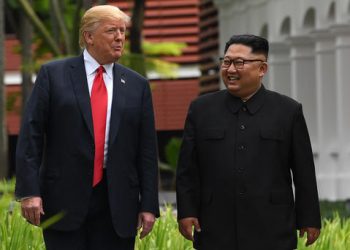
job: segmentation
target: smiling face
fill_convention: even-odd
[[[120,19],[107,19],[100,22],[96,29],[90,32],[85,30],[84,34],[84,38],[86,43],[86,48],[91,55],[100,65],[112,63],[116,61],[121,57],[124,47],[125,39],[126,25],[124,21]]]
[[[225,54],[224,59],[235,60],[254,60],[244,62],[244,65],[242,69],[236,69],[233,63],[228,67],[223,64],[221,66],[221,76],[226,87],[231,94],[240,98],[245,99],[249,98],[253,94],[259,89],[262,83],[262,79],[267,71],[267,67],[266,58],[263,54],[256,54],[252,53],[252,49],[250,47],[240,44],[232,44],[228,49]]]

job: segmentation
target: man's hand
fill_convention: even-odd
[[[196,231],[200,233],[201,229],[197,218],[193,217],[188,217],[179,220],[179,230],[182,235],[187,239],[193,241],[194,241],[193,234],[193,226]]]
[[[29,222],[34,225],[38,226],[40,223],[40,218],[44,213],[42,205],[42,201],[41,197],[31,197],[29,198],[25,198],[22,200],[21,201],[21,206],[22,216]]]
[[[150,233],[152,229],[155,222],[155,218],[154,214],[147,212],[140,212],[138,218],[138,224],[137,229],[140,229],[142,226],[142,230],[140,234],[140,239],[144,238],[146,235]]]
[[[299,236],[301,239],[304,235],[306,231],[307,234],[307,239],[306,246],[308,246],[314,243],[318,238],[320,234],[320,229],[316,228],[308,227],[306,228],[304,228],[300,229],[300,233]]]

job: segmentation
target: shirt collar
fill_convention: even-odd
[[[89,53],[86,49],[83,52],[84,61],[86,70],[86,73],[88,76],[95,73],[97,69],[100,65]],[[108,64],[102,65],[104,68],[107,75],[110,79],[113,79],[113,69],[114,63],[110,63],[112,64]]]

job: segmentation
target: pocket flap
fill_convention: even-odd
[[[260,132],[261,137],[265,139],[282,140],[284,139],[284,134],[282,130],[280,129],[261,129]]]

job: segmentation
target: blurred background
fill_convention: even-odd
[[[148,77],[152,89],[159,149],[160,187],[165,199],[173,203],[174,177],[185,117],[190,102],[199,95],[217,91],[223,88],[219,75],[219,57],[223,55],[224,45],[232,34],[250,33],[268,38],[270,44],[269,71],[264,81],[266,87],[292,97],[302,103],[310,133],[314,154],[319,192],[323,216],[330,216],[335,210],[345,217],[350,215],[350,122],[349,106],[350,82],[348,75],[350,60],[350,0],[157,0],[88,1],[84,0],[0,0],[0,99],[0,178],[12,178],[15,174],[15,163],[14,158],[22,111],[40,65],[50,60],[82,53],[77,43],[79,20],[84,10],[95,4],[114,4],[133,18],[129,28],[126,51],[120,62]]]

